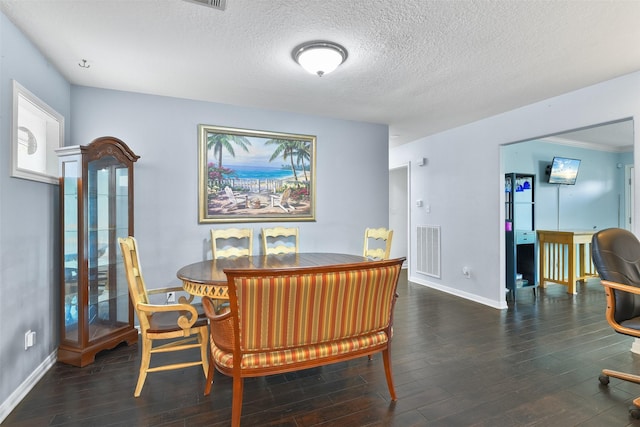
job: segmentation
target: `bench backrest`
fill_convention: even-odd
[[[397,259],[335,266],[274,270],[227,270],[231,313],[234,320],[236,350],[243,352],[278,350],[334,341],[390,328],[399,274],[403,259]]]

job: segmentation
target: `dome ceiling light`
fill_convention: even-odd
[[[345,48],[335,43],[327,41],[315,41],[305,43],[296,47],[292,52],[292,58],[307,71],[320,77],[333,71],[347,59],[348,54]]]

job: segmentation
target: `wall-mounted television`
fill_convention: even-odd
[[[581,160],[561,157],[554,157],[552,163],[549,167],[549,176],[548,183],[553,184],[558,184],[573,185],[575,184]]]

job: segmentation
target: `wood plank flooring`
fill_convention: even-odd
[[[290,374],[245,380],[242,426],[573,426],[640,426],[628,413],[631,400],[640,395],[640,386],[612,379],[609,387],[599,386],[598,375],[603,367],[640,373],[640,357],[628,351],[634,339],[613,333],[604,319],[605,297],[597,279],[578,285],[578,295],[567,295],[563,286],[551,285],[534,300],[530,290],[520,292],[516,303],[507,310],[497,310],[408,282],[403,272],[395,314],[392,360],[398,402],[390,402],[380,355],[369,361],[365,358]],[[133,398],[139,360],[139,348],[122,346],[99,354],[95,364],[81,369],[57,363],[7,418],[2,426],[228,426],[231,413],[231,380],[218,373],[210,397],[203,396],[205,378],[200,368],[190,368],[179,371],[149,374],[140,398]]]

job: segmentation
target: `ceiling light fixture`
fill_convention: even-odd
[[[335,43],[327,41],[315,41],[305,43],[296,47],[292,52],[292,58],[307,71],[320,77],[333,71],[347,59],[348,54],[345,48]]]

